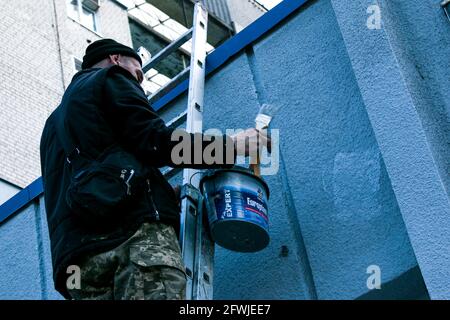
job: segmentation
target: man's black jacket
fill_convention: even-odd
[[[151,110],[144,92],[133,76],[126,70],[117,66],[107,68],[95,68],[82,71],[76,74],[66,91],[59,106],[46,121],[40,144],[42,174],[44,186],[45,202],[50,237],[55,287],[64,297],[69,298],[66,289],[67,267],[72,264],[76,265],[80,258],[112,249],[130,237],[143,222],[156,220],[154,205],[158,209],[161,221],[179,228],[179,209],[173,189],[157,168],[164,166],[176,166],[171,160],[171,150],[177,142],[171,140],[172,129],[168,128],[155,112]],[[85,222],[85,217],[81,218],[82,212],[71,212],[66,203],[65,194],[71,179],[71,166],[66,160],[66,156],[56,132],[55,122],[62,121],[71,138],[84,154],[96,159],[106,148],[117,143],[134,155],[151,170],[152,193],[151,198],[145,189],[128,208],[120,208],[104,221],[93,221],[88,226]],[[224,165],[202,165],[177,165],[185,167],[224,167]],[[225,137],[223,144],[224,150],[234,142]],[[206,141],[201,148],[206,148]],[[58,109],[64,110],[61,114]]]

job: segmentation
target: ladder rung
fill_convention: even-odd
[[[191,67],[187,67],[180,73],[176,76],[169,82],[154,93],[148,98],[150,104],[158,100],[167,93],[174,88],[179,84],[185,80],[189,78],[190,68]]]
[[[179,127],[182,123],[186,122],[187,118],[187,110],[179,114],[179,115],[168,122],[167,122],[166,126],[174,129],[175,128]]]
[[[183,170],[182,168],[173,168],[169,167],[169,168],[165,170],[164,169],[162,173],[167,180],[171,179]]]
[[[192,28],[171,43],[163,49],[154,57],[147,63],[144,65],[142,69],[143,69],[144,73],[146,72],[155,66],[162,60],[177,50],[192,37],[193,32],[193,28]]]

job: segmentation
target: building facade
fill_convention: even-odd
[[[83,21],[73,7],[74,1],[34,1],[20,0],[13,3],[4,1],[0,4],[1,52],[0,81],[1,85],[0,94],[0,135],[1,139],[0,152],[0,178],[20,188],[25,187],[40,175],[39,140],[45,120],[58,104],[65,89],[76,71],[74,58],[83,57],[86,45],[103,37],[111,37],[128,45],[132,45],[127,12],[123,7],[114,1],[104,1],[95,14],[95,30],[90,29],[89,22]]]
[[[214,277],[214,298],[219,299],[450,299],[450,177],[449,173],[450,101],[450,59],[450,22],[438,0],[393,1],[383,0],[286,0],[208,55],[206,63],[208,76],[205,88],[204,128],[245,128],[251,125],[262,103],[270,103],[281,108],[271,126],[279,130],[279,166],[277,174],[264,177],[271,191],[269,202],[269,222],[270,244],[263,250],[252,254],[233,252],[216,246]],[[41,182],[39,178],[0,208],[0,299],[45,299],[60,298],[53,288],[51,262]],[[186,91],[171,95],[171,99],[157,108],[164,120],[170,121],[186,109]],[[175,175],[172,182],[179,182],[181,178]]]

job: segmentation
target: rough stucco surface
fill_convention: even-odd
[[[402,51],[405,34],[393,32],[399,27],[391,22],[388,30],[368,30],[365,26],[367,17],[366,8],[373,2],[360,0],[351,2],[319,0],[296,12],[279,27],[208,78],[205,93],[204,128],[243,128],[251,126],[260,103],[265,102],[279,106],[280,110],[271,126],[280,130],[280,163],[278,175],[265,177],[271,191],[269,206],[271,243],[263,251],[251,254],[241,254],[216,247],[214,287],[215,299],[316,299],[393,298],[442,298],[449,298],[449,201],[443,181],[441,168],[448,146],[441,143],[446,130],[439,121],[422,121],[422,112],[432,112],[421,96],[425,91],[410,72],[410,62],[403,52],[420,52],[420,61],[430,76],[425,86],[433,87],[433,103],[448,113],[449,96],[431,78],[443,79],[444,75],[433,65],[425,67],[429,50],[419,44],[417,50]],[[49,246],[43,207],[29,207],[0,226],[0,275],[0,298],[59,298],[52,288]],[[366,271],[371,264],[381,268],[382,289],[370,291],[365,284],[369,276]],[[185,94],[161,111],[162,117],[167,121],[186,110]],[[383,5],[381,10],[399,10],[396,6]],[[181,183],[180,175],[171,182]]]
[[[5,224],[0,228],[1,250],[1,257],[0,272],[1,276],[0,287],[0,299],[21,299],[25,298],[32,299],[42,299],[40,262],[39,255],[39,247],[36,229],[36,225],[35,206],[32,204],[19,214]]]
[[[319,299],[354,298],[366,292],[367,266],[374,264],[381,267],[383,281],[388,281],[416,264],[399,211],[373,134],[331,5],[328,1],[318,1],[296,16],[265,40],[255,46],[255,54],[269,102],[281,106],[281,111],[272,125],[280,128],[281,146],[287,168],[288,178],[309,257]]]
[[[393,34],[393,29],[402,27],[389,20],[385,26],[379,30],[370,30],[366,28],[354,28],[355,22],[366,23],[357,13],[369,5],[370,1],[361,0],[348,3],[332,1],[365,105],[389,174],[390,179],[422,274],[431,298],[449,298],[450,276],[450,251],[448,247],[450,240],[450,225],[449,221],[450,209],[449,198],[445,188],[445,181],[448,181],[448,165],[445,165],[445,174],[440,168],[442,155],[448,154],[448,138],[450,134],[447,124],[449,99],[443,99],[447,94],[431,80],[425,81],[419,85],[432,87],[431,94],[442,92],[435,101],[437,111],[444,109],[441,103],[446,102],[447,115],[433,120],[431,108],[421,97],[422,90],[410,84],[417,80],[410,76],[408,61],[397,62],[406,58],[400,51],[391,49],[399,44],[388,36]],[[433,56],[444,54],[448,47],[441,52],[436,52],[441,46],[427,46],[427,42],[449,42],[448,34],[430,32],[429,40],[424,42],[418,41],[416,45],[403,47],[409,55],[428,53],[428,59],[433,61]],[[431,13],[428,7],[418,11],[430,16],[431,21],[421,19],[415,20],[419,26],[432,32],[439,23],[438,30],[449,27],[441,16],[442,12],[430,1],[426,1],[425,7],[431,6],[435,9]],[[426,69],[431,70],[434,64],[430,62]],[[445,135],[447,143],[443,143],[441,134]],[[442,78],[440,72],[436,72],[436,78]],[[431,131],[432,127],[439,128]],[[387,28],[391,29],[388,34]]]
[[[0,227],[0,269],[0,300],[7,299],[31,299],[35,300],[46,299],[61,299],[62,297],[54,290],[49,239],[43,197],[37,202],[32,202],[18,214],[10,219]]]
[[[440,8],[439,1],[427,0],[412,6],[402,1],[379,1],[383,19],[384,29],[388,37],[390,45],[396,57],[406,85],[418,114],[437,168],[447,193],[450,194],[450,90],[450,79],[448,70],[450,69],[450,45],[449,24],[443,12]]]

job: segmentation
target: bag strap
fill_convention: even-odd
[[[66,127],[64,125],[64,109],[61,105],[56,111],[55,123],[56,131],[56,135],[62,146],[64,150],[66,157],[67,162],[72,165],[73,160],[77,158],[81,153],[80,149],[73,141],[73,140],[67,131]]]

